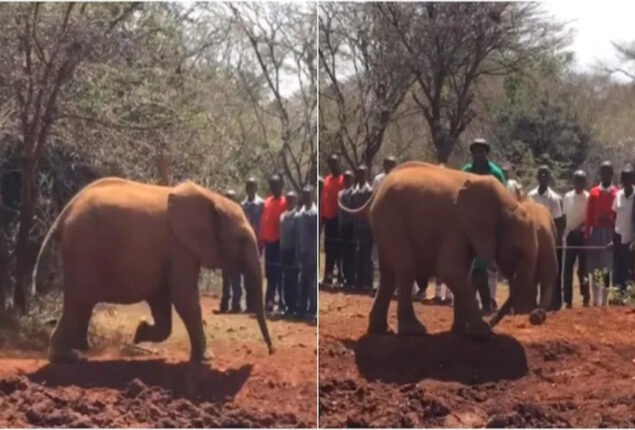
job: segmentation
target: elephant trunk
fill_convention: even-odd
[[[493,327],[499,322],[513,309],[515,314],[527,313],[531,312],[536,306],[536,289],[534,279],[534,262],[525,262],[516,272],[510,280],[509,296],[489,322],[489,326]]]
[[[262,335],[267,345],[270,355],[274,352],[266,321],[264,300],[263,293],[262,271],[258,257],[257,251],[255,251],[255,256],[248,265],[249,269],[244,273],[248,307],[252,311],[254,312]]]

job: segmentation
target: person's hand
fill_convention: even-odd
[[[606,216],[599,216],[599,220],[604,223],[612,223],[612,219],[610,217]]]
[[[629,250],[632,252],[635,252],[635,241],[632,241],[629,246]]]
[[[612,249],[614,247],[614,243],[612,241],[606,245],[607,250],[608,249]]]

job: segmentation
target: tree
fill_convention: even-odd
[[[362,163],[370,166],[381,147],[387,128],[396,120],[394,116],[412,84],[414,77],[404,62],[404,54],[393,35],[389,32],[385,20],[371,4],[322,3],[319,7],[319,23],[320,45],[319,52],[321,73],[320,98],[320,135],[322,152],[341,152],[351,168]]]
[[[419,91],[414,93],[413,97],[428,125],[438,162],[446,164],[461,135],[476,115],[473,106],[477,86],[484,76],[504,75],[514,71],[518,72],[545,53],[557,50],[566,42],[561,26],[543,19],[536,3],[431,3],[378,3],[374,5],[391,28],[407,55],[406,63],[414,75]]]
[[[613,46],[617,50],[620,57],[621,61],[624,65],[619,67],[613,68],[608,67],[607,69],[609,73],[613,74],[617,73],[623,75],[634,82],[635,82],[635,71],[630,70],[627,65],[628,64],[635,63],[635,42],[628,44],[621,44],[612,42]]]
[[[280,147],[278,153],[285,175],[298,192],[303,186],[314,183],[317,171],[315,157],[317,126],[315,115],[317,107],[317,65],[315,17],[314,8],[295,5],[229,3],[237,30],[247,37],[249,49],[241,52],[239,67],[245,90],[249,93],[262,129],[266,130],[265,124],[267,116],[278,120]],[[263,82],[268,93],[265,97],[259,90],[258,81]],[[285,94],[285,80],[287,85],[295,87],[297,92]],[[262,136],[271,145],[275,145],[265,131]],[[249,75],[243,71],[246,65]]]
[[[34,257],[33,246],[29,244],[29,236],[35,212],[35,175],[42,152],[57,118],[59,99],[72,80],[78,65],[89,56],[98,54],[96,48],[106,45],[121,25],[139,7],[134,4],[112,5],[108,15],[98,17],[91,6],[70,3],[63,8],[39,3],[12,6],[11,13],[4,13],[0,25],[3,29],[3,53],[1,59],[3,70],[10,72],[5,78],[4,92],[15,91],[16,109],[21,135],[21,194],[20,225],[15,252],[17,263],[14,303],[19,310],[26,311],[26,285]],[[17,37],[18,43],[10,43],[10,37]],[[86,25],[86,20],[91,20],[94,25]]]

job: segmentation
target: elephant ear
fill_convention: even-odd
[[[220,255],[218,247],[219,239],[219,219],[221,215],[218,211],[212,194],[189,181],[175,187],[168,197],[167,215],[169,225],[177,240],[189,250],[199,261],[202,266],[209,268],[216,268],[220,266]]]
[[[468,241],[474,252],[490,266],[495,263],[499,236],[499,225],[501,221],[501,214],[502,204],[501,199],[494,183],[496,179],[485,177],[481,178],[467,179],[458,193],[456,203],[458,210],[459,220],[466,234]]]

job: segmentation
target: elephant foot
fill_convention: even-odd
[[[75,350],[71,349],[65,350],[53,349],[49,349],[49,361],[54,364],[73,364],[82,361],[82,359],[79,354]]]
[[[371,319],[369,322],[368,330],[368,334],[385,334],[389,332],[390,328],[388,324],[384,318],[383,322],[382,320]]]
[[[478,340],[484,340],[490,337],[492,333],[490,325],[481,319],[480,319],[472,323],[468,323],[464,330],[464,334],[469,337]]]
[[[465,334],[466,328],[466,323],[463,321],[459,321],[461,322],[454,321],[451,330],[453,333],[460,334]]]
[[[398,335],[426,335],[427,331],[424,325],[415,318],[414,317],[403,320],[398,320]]]

